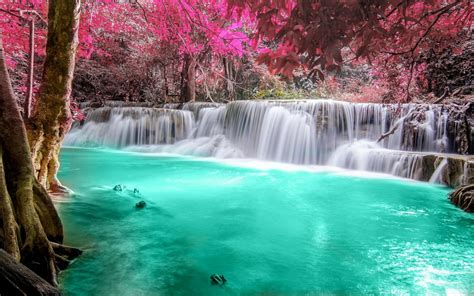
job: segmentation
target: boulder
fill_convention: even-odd
[[[216,285],[224,285],[227,281],[223,275],[213,274],[210,276],[211,282],[211,284]]]
[[[142,209],[146,206],[146,202],[144,201],[140,201],[136,203],[135,207],[138,209]]]
[[[474,184],[469,184],[471,185],[462,186],[457,189],[451,193],[449,198],[453,204],[467,212],[472,213],[474,213]]]

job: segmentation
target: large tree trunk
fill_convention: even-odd
[[[40,87],[37,103],[28,126],[28,134],[36,176],[41,184],[51,191],[64,191],[56,176],[59,165],[58,158],[61,143],[71,124],[70,101],[71,87],[75,62],[75,58],[78,41],[77,36],[79,21],[80,0],[49,0],[48,31],[46,51],[46,58],[43,71],[42,83]]]
[[[63,230],[60,220],[49,196],[35,178],[24,123],[18,108],[11,85],[5,61],[1,36],[0,37],[0,246],[10,254],[50,283],[56,284],[56,266],[54,258],[54,252],[49,241],[63,242]]]
[[[184,59],[182,71],[181,90],[181,102],[194,102],[196,97],[196,68],[197,64],[196,63],[195,58],[188,54],[186,54]]]
[[[32,17],[29,24],[30,29],[29,44],[29,59],[28,70],[27,91],[27,95],[24,102],[24,118],[27,119],[31,116],[31,103],[33,98],[34,78],[34,63],[35,49],[34,51],[35,43],[35,21],[34,17]]]

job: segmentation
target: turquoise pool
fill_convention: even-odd
[[[447,198],[448,188],[391,178],[371,178],[334,171],[313,171],[296,167],[285,169],[223,163],[193,158],[136,154],[105,150],[65,148],[61,155],[60,180],[75,192],[73,196],[59,199],[57,205],[64,224],[67,244],[80,247],[86,252],[61,274],[61,285],[65,295],[290,295],[349,294],[353,295],[466,294],[474,292],[474,216],[464,213],[450,204]],[[214,273],[224,274],[228,281],[224,286],[211,286],[209,276]],[[136,209],[135,204],[142,199],[148,205],[143,209]],[[112,190],[118,183],[128,188],[121,192]]]

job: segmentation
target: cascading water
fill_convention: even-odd
[[[443,159],[434,172],[431,177],[429,181],[429,182],[434,183],[440,183],[442,182],[441,177],[442,179],[442,173],[445,168],[448,164],[448,163],[447,159]]]
[[[103,146],[115,148],[120,148],[132,145],[170,144],[188,137],[194,128],[194,121],[192,113],[178,110],[172,110],[152,108],[136,107],[104,107],[90,111],[83,125],[76,122],[72,129],[65,137],[65,144],[73,146]]]
[[[91,111],[82,125],[76,124],[65,139],[65,145],[82,146],[102,146],[152,152],[164,152],[228,158],[250,158],[299,164],[330,165],[346,168],[388,173],[403,177],[420,179],[422,160],[422,155],[414,152],[456,152],[456,132],[448,133],[448,113],[442,105],[426,105],[406,104],[402,105],[358,104],[328,100],[309,100],[305,101],[241,101],[228,104],[200,103],[190,103],[183,105],[164,105],[165,109],[136,107],[103,107]]]

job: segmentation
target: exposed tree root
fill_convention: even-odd
[[[72,260],[82,254],[82,251],[80,249],[52,242],[51,241],[51,245],[55,253],[69,260]]]
[[[43,226],[45,232],[49,240],[53,242],[62,243],[63,239],[63,230],[62,223],[60,219],[52,201],[50,197],[46,191],[36,179],[33,184],[33,188],[35,204],[35,208],[38,215]]]
[[[64,267],[64,261],[57,258],[50,241],[61,243],[63,239],[63,231],[61,222],[58,215],[48,194],[35,177],[24,123],[17,106],[16,100],[14,96],[6,66],[2,43],[0,37],[0,210],[0,223],[1,247],[12,256],[13,260],[19,261],[49,283],[56,285],[57,265]],[[62,254],[56,254],[62,257]]]
[[[55,260],[57,267],[61,270],[63,270],[67,268],[71,262],[73,260],[77,257],[82,253],[82,251],[76,248],[71,247],[55,243],[51,243],[52,246],[55,253]]]
[[[18,261],[6,252],[0,249],[0,267],[0,295],[60,295],[59,290],[34,273],[23,265],[18,263]]]
[[[0,208],[1,220],[3,227],[0,231],[0,236],[2,244],[0,247],[7,251],[15,260],[19,261],[21,257],[20,253],[19,244],[19,228],[15,218],[12,201],[7,189],[7,187],[4,172],[2,156],[3,154],[0,146]]]

